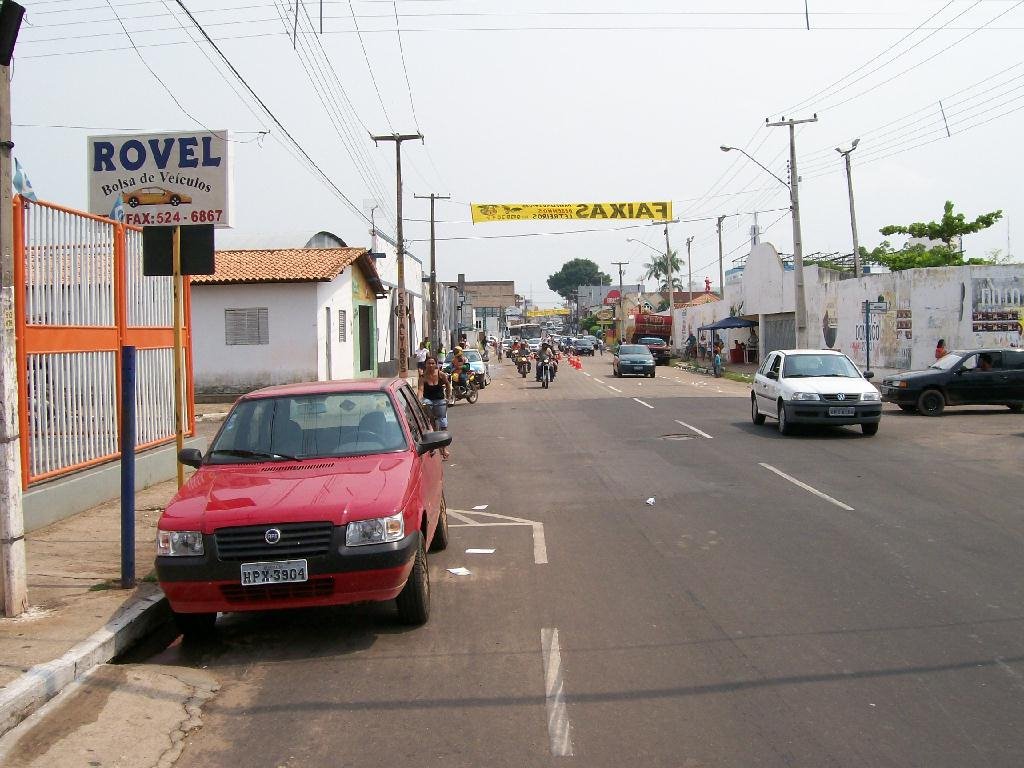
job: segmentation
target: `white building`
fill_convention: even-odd
[[[298,249],[217,251],[215,258],[216,274],[192,276],[191,303],[195,392],[199,395],[244,393],[267,385],[305,381],[377,376],[378,368],[378,300],[388,295],[369,253],[365,248]]]

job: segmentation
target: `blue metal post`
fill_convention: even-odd
[[[135,476],[136,411],[135,406],[136,376],[136,347],[123,345],[121,359],[121,407],[122,419],[120,448],[121,446],[121,586],[126,589],[135,587]]]

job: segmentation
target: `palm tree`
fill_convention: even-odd
[[[643,265],[645,271],[644,275],[645,279],[656,279],[663,282],[667,275],[667,267],[670,261],[663,255],[656,257],[652,257],[651,260]],[[678,275],[681,271],[681,263],[678,257],[678,252],[674,250],[670,252],[670,258],[671,268],[673,275]]]

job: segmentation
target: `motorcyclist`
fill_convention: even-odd
[[[550,343],[545,340],[537,354],[538,364],[536,370],[536,381],[541,382],[541,362],[546,358],[548,359],[550,368],[550,380],[554,380],[557,369],[557,357]]]
[[[452,371],[457,377],[459,384],[468,389],[468,373],[470,369],[469,363],[465,357],[463,350],[461,346],[457,346],[454,351],[452,361]]]

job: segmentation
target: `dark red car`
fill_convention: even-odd
[[[655,359],[656,364],[669,363],[671,355],[671,351],[666,341],[658,337],[641,337],[636,343],[642,344],[648,347]]]
[[[430,585],[425,553],[444,549],[449,541],[440,449],[452,442],[449,433],[433,431],[415,393],[405,381],[372,379],[269,387],[244,396],[235,403],[204,458],[195,448],[181,451],[180,460],[199,469],[163,511],[158,524],[156,572],[179,626],[184,634],[205,634],[213,629],[217,612],[323,606],[396,599],[399,618],[409,624],[423,624],[429,616]]]

